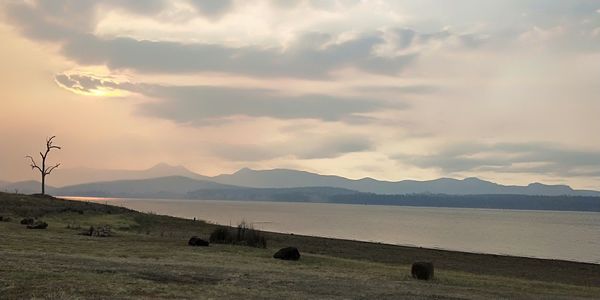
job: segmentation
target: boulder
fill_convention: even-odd
[[[82,235],[98,237],[108,237],[112,236],[112,231],[110,226],[106,225],[104,226],[100,226],[95,228],[94,226],[90,226],[89,229],[85,230],[80,233]]]
[[[203,247],[209,246],[209,242],[195,236],[194,236],[189,239],[188,244],[190,246],[205,246]]]
[[[298,249],[294,247],[287,247],[281,249],[274,254],[273,257],[277,259],[288,260],[299,260],[301,255]]]
[[[34,224],[34,221],[36,221],[32,218],[25,218],[20,221],[20,224],[25,225],[30,225]]]
[[[46,229],[48,226],[49,225],[45,222],[40,221],[36,221],[35,223],[28,225],[27,224],[27,229]]]
[[[434,275],[434,267],[432,263],[430,262],[416,262],[412,264],[412,265],[411,271],[412,277],[421,280],[428,280],[433,279]]]
[[[100,226],[96,228],[93,231],[91,235],[91,236],[104,237],[108,237],[112,236],[112,231],[110,226],[106,225],[102,226]]]

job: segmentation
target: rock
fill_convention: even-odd
[[[92,226],[88,227],[90,228],[81,232],[81,235],[91,236],[100,237],[108,237],[112,236],[112,231],[110,227],[111,226],[106,225],[104,226],[100,226],[96,228]]]
[[[428,280],[433,279],[434,275],[434,267],[432,263],[430,262],[415,262],[412,266],[411,271],[412,277],[421,280]]]
[[[92,236],[103,237],[108,237],[112,236],[112,231],[110,226],[106,225],[96,228],[91,234]]]
[[[80,235],[91,236],[92,236],[92,235],[95,230],[96,229],[92,226],[90,226],[89,229],[85,230],[84,229],[81,233],[80,231]]]
[[[287,260],[299,260],[301,255],[298,249],[294,247],[287,247],[281,249],[274,254],[273,257],[278,259]]]
[[[194,236],[190,238],[188,242],[188,245],[193,246],[209,246],[209,242],[195,236]]]
[[[25,218],[20,221],[20,224],[25,225],[30,225],[34,224],[34,219],[32,218]]]
[[[48,226],[49,225],[45,222],[40,221],[36,221],[35,223],[28,225],[27,224],[27,229],[46,229]]]

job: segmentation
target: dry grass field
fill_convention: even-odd
[[[356,299],[497,299],[571,299],[600,298],[600,265],[444,251],[283,234],[267,233],[267,249],[235,245],[212,244],[208,247],[189,247],[186,242],[193,234],[207,239],[216,226],[202,222],[136,212],[122,208],[92,203],[0,193],[0,215],[9,222],[0,222],[0,299],[128,299],[133,298],[156,299]],[[432,260],[436,267],[435,280],[419,281],[410,277],[410,263],[417,260]],[[299,261],[280,261],[272,258],[273,253],[282,246],[297,246],[303,254]],[[114,234],[109,237],[92,237],[79,234],[84,228],[109,224]],[[46,230],[32,230],[18,223],[24,217],[36,217],[50,224]]]

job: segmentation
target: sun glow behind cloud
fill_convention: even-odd
[[[129,96],[132,94],[125,90],[118,88],[122,83],[118,81],[114,76],[100,76],[96,73],[77,71],[72,71],[56,75],[55,80],[56,84],[65,89],[79,95],[99,97],[122,97]]]

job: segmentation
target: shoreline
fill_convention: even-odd
[[[600,214],[600,209],[596,210],[571,210],[565,209],[561,210],[549,209],[537,209],[515,208],[476,207],[466,206],[430,206],[418,205],[398,204],[376,203],[356,203],[334,202],[287,201],[252,200],[224,199],[219,200],[215,199],[202,199],[180,198],[151,198],[129,197],[106,197],[84,196],[56,196],[57,198],[81,201],[92,201],[87,199],[99,199],[118,200],[122,199],[129,200],[160,201],[187,201],[191,202],[198,201],[222,201],[243,203],[248,202],[271,203],[307,204],[347,205],[360,207],[363,206],[388,207],[422,208],[427,208],[454,209],[458,210],[463,209],[467,209],[487,211],[500,211],[523,212],[545,212],[568,213],[579,213]],[[561,197],[559,196],[542,196],[545,197]],[[586,197],[584,196],[572,196],[575,197]],[[600,196],[596,197],[600,200]]]
[[[523,252],[529,252],[524,254],[518,253],[510,253],[510,250],[499,248],[496,253],[493,249],[483,249],[484,247],[469,249],[465,247],[460,248],[456,247],[452,248],[453,244],[448,244],[449,247],[426,245],[411,243],[394,242],[393,238],[386,241],[385,238],[378,240],[367,239],[370,237],[362,239],[360,235],[356,238],[343,234],[336,236],[333,232],[320,231],[306,232],[309,230],[279,226],[279,230],[273,226],[269,228],[262,228],[259,224],[258,229],[275,233],[298,235],[319,238],[326,238],[360,242],[367,242],[375,244],[381,244],[412,248],[418,248],[478,254],[538,259],[572,262],[577,263],[586,263],[600,265],[600,261],[597,257],[591,256],[578,256],[582,259],[573,258],[573,259],[558,256],[554,257],[549,255],[545,256],[536,256],[528,253],[535,253],[531,251],[520,251]],[[141,202],[149,202],[178,205],[176,203],[200,203],[223,204],[236,203],[234,204],[244,205],[253,203],[271,205],[296,205],[308,207],[313,205],[330,206],[337,205],[337,203],[316,203],[294,202],[282,202],[260,201],[250,200],[246,201],[232,200],[205,200],[183,199],[153,199],[131,198],[110,198],[88,197],[63,197],[70,200],[89,202],[112,205],[133,209],[143,213],[146,210],[118,201]],[[492,213],[503,212],[525,213],[522,210],[468,208],[413,207],[409,206],[405,207],[389,206],[393,208],[399,208],[410,210],[457,211],[470,210],[480,212],[490,212]],[[150,211],[163,215],[191,220],[194,218],[189,214],[182,214],[177,211],[168,209],[161,210],[159,205]],[[229,222],[218,219],[220,218],[207,219],[205,215],[197,218],[213,224],[227,226],[241,220],[233,218]],[[594,212],[575,212],[578,215],[599,214]],[[527,213],[532,212],[536,212],[542,214],[549,213],[549,211],[540,210],[538,211],[526,211]],[[362,205],[349,204],[343,204],[361,209]],[[202,209],[203,205],[198,207],[190,207],[190,209]],[[556,211],[560,213],[572,214],[574,212]],[[312,233],[314,232],[322,232],[322,235]],[[256,225],[264,222],[252,222]],[[273,224],[273,219],[268,222]],[[500,251],[509,251],[502,253]]]
[[[432,261],[437,268],[445,269],[476,274],[498,276],[507,276],[517,278],[600,287],[600,264],[565,260],[479,253],[399,245],[342,239],[269,232],[264,232],[272,237],[281,236],[285,239],[299,240],[301,244],[307,245],[301,240],[310,240],[311,244],[315,243],[324,245],[331,244],[343,245],[345,250],[339,251],[336,256],[352,259],[365,259],[362,254],[373,250],[378,252],[377,257],[368,257],[370,261],[395,264],[410,264],[415,261]],[[331,253],[326,247],[311,245],[311,247],[304,247],[311,252],[326,255]],[[585,276],[586,272],[592,277]]]

